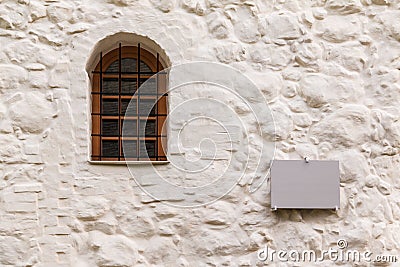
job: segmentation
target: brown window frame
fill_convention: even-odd
[[[167,72],[163,71],[165,67],[160,61],[159,54],[155,56],[150,52],[140,47],[140,43],[136,46],[123,46],[119,43],[119,47],[105,54],[100,53],[100,60],[92,73],[91,108],[92,129],[91,134],[92,147],[91,152],[91,161],[167,161],[165,150],[167,141],[166,129],[165,124],[168,112],[167,107]],[[139,88],[142,83],[151,77],[154,77],[156,86],[155,94],[150,94],[142,95]],[[143,117],[139,108],[141,99],[144,101],[152,101],[157,102],[154,107],[154,113]],[[103,101],[108,99],[117,100],[118,110],[117,115],[105,114],[103,110],[104,105]],[[103,124],[104,120],[117,121],[118,126],[117,135],[105,136]],[[104,141],[118,142],[118,156],[104,154],[103,145]],[[103,90],[103,83],[108,79],[117,79],[118,83],[118,92],[106,94]],[[123,79],[136,80],[135,91],[128,95],[122,93],[122,83]],[[126,137],[122,135],[123,121],[131,121],[135,125],[136,135]],[[136,59],[135,72],[122,72],[122,60],[127,58]],[[136,144],[136,154],[128,157],[124,157],[123,148],[124,140]],[[132,101],[136,101],[136,113],[127,115],[122,112],[122,102]],[[150,121],[155,123],[153,136],[148,135],[143,124]],[[147,143],[155,142],[150,155],[143,155],[143,146],[147,149]],[[118,60],[118,72],[111,73],[106,71],[109,66]],[[143,72],[140,67],[141,63],[146,64],[151,70],[151,72]],[[142,126],[144,131],[140,131]]]

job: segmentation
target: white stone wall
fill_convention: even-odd
[[[377,254],[399,254],[400,182],[400,2],[396,0],[278,0],[271,1],[195,0],[1,0],[0,9],[0,266],[246,266],[263,265],[257,259],[257,250],[267,245],[276,249],[313,249],[317,251],[334,247],[338,238],[345,238],[352,249],[369,250]],[[258,86],[272,109],[276,125],[276,159],[298,159],[307,156],[316,159],[339,159],[341,172],[341,207],[339,211],[297,210],[270,212],[269,185],[266,180],[256,192],[249,192],[255,177],[248,175],[228,194],[216,202],[196,208],[180,208],[155,201],[134,184],[126,166],[93,165],[88,162],[90,147],[90,79],[88,74],[98,51],[107,47],[100,41],[121,32],[148,37],[165,52],[165,58],[171,65],[200,60],[225,63],[240,70]],[[253,134],[249,141],[255,148],[262,140]],[[169,172],[171,180],[185,180],[179,173]],[[178,105],[181,95],[174,94],[170,105]],[[149,166],[135,166],[136,170],[145,174]],[[217,164],[213,172],[221,172],[225,166]],[[162,171],[170,170],[168,165],[156,167]],[[178,201],[172,193],[167,200]],[[242,107],[233,100],[233,104],[240,111]],[[212,179],[210,172],[201,179]],[[270,266],[294,266],[283,263]],[[318,266],[332,266],[329,261]],[[299,266],[312,266],[308,263]]]

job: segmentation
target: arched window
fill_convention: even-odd
[[[167,115],[167,96],[166,92],[167,78],[166,73],[159,72],[165,68],[159,60],[159,54],[155,55],[139,46],[120,46],[104,55],[100,52],[100,58],[96,67],[93,71],[92,88],[92,151],[91,160],[96,161],[166,161],[166,155],[164,149],[166,145],[166,131],[164,125]]]

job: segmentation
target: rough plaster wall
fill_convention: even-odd
[[[190,0],[93,0],[77,1],[1,0],[0,5],[0,161],[0,266],[251,266],[257,264],[256,251],[267,244],[276,249],[313,249],[317,251],[334,246],[339,237],[344,237],[353,249],[370,250],[375,253],[398,254],[400,247],[399,225],[400,115],[400,3],[395,0],[240,1]],[[217,61],[232,65],[247,74],[262,90],[274,111],[277,128],[277,159],[297,159],[306,155],[319,159],[339,159],[341,163],[341,208],[339,212],[323,211],[287,211],[271,212],[269,208],[269,187],[267,182],[255,193],[247,192],[250,181],[243,181],[226,197],[205,207],[188,209],[175,208],[152,200],[131,183],[130,174],[125,166],[90,165],[87,161],[89,148],[89,80],[85,69],[92,51],[101,39],[119,32],[128,32],[150,37],[164,50],[173,64],[198,60]],[[331,261],[319,265],[332,266]]]

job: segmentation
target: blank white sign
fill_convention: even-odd
[[[274,160],[272,164],[271,173],[271,208],[276,209],[282,208],[287,209],[334,209],[340,207],[340,186],[339,165],[339,161],[316,161],[312,160],[307,163],[305,160]]]

